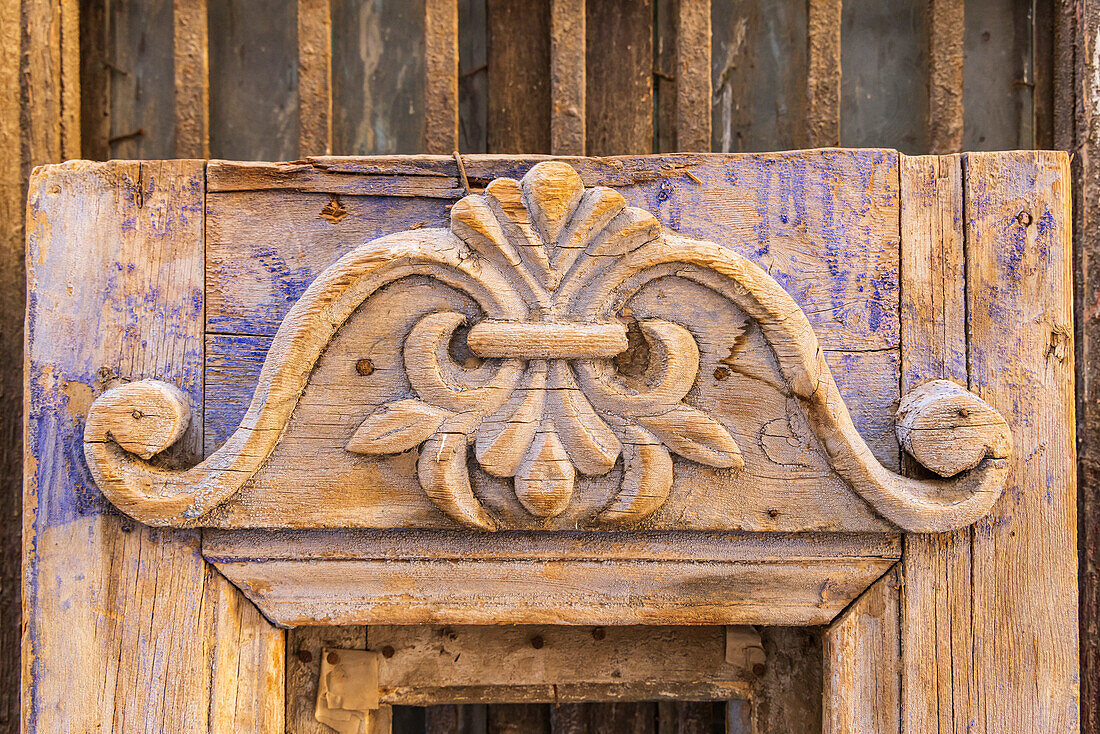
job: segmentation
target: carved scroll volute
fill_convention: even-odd
[[[93,403],[85,435],[85,450],[95,478],[107,496],[130,515],[152,524],[195,525],[242,486],[275,449],[321,352],[354,310],[385,284],[410,275],[428,276],[471,296],[486,316],[469,325],[466,344],[483,362],[475,369],[458,369],[448,351],[467,316],[447,311],[425,314],[410,330],[403,344],[404,369],[413,391],[374,410],[347,439],[346,450],[363,455],[391,455],[418,448],[417,477],[428,498],[452,519],[472,528],[495,531],[502,522],[483,507],[470,481],[469,459],[490,475],[510,481],[519,504],[534,518],[551,518],[571,507],[579,476],[602,476],[617,469],[617,487],[594,521],[608,525],[632,524],[657,511],[668,497],[674,481],[674,453],[680,460],[736,472],[745,464],[733,429],[690,403],[688,397],[698,378],[700,352],[693,333],[673,319],[644,318],[636,323],[648,348],[649,366],[644,386],[628,388],[615,379],[613,359],[629,347],[627,328],[618,310],[630,294],[675,266],[675,276],[694,281],[730,300],[757,324],[775,356],[786,389],[804,413],[834,470],[881,515],[906,531],[940,531],[967,525],[989,511],[1003,487],[1012,438],[1002,417],[978,397],[948,382],[931,382],[903,398],[898,418],[899,441],[917,460],[946,479],[920,480],[897,476],[877,462],[855,428],[804,313],[769,275],[728,248],[663,232],[656,219],[606,187],[585,188],[576,172],[564,162],[544,162],[533,167],[521,182],[502,178],[453,205],[450,229],[426,229],[380,238],[355,249],[321,274],[288,314],[273,342],[248,414],[228,442],[199,466],[185,472],[158,469],[143,461],[178,439],[187,416],[186,400],[175,388],[146,380],[110,390]]]

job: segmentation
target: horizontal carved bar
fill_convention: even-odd
[[[554,359],[587,359],[617,356],[628,348],[627,328],[621,323],[594,324],[572,323],[530,323],[482,321],[470,330],[467,340],[470,349],[477,355],[484,358]]]

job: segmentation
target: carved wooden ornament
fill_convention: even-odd
[[[899,477],[876,460],[855,427],[805,314],[783,288],[759,267],[720,243],[692,240],[664,230],[650,212],[630,206],[610,187],[587,188],[568,163],[545,161],[534,166],[521,181],[498,179],[452,206],[450,229],[422,229],[381,237],[352,250],[320,275],[286,316],[269,351],[248,412],[230,440],[196,467],[180,472],[149,461],[183,435],[190,411],[182,392],[154,380],[123,384],[104,393],[91,407],[85,430],[85,452],[94,477],[107,497],[128,514],[151,525],[200,526],[249,481],[274,454],[327,346],[361,305],[389,284],[412,277],[431,279],[474,300],[481,316],[440,309],[418,318],[401,346],[406,393],[367,412],[342,445],[354,456],[386,456],[418,450],[414,468],[423,491],[435,506],[464,526],[489,531],[511,526],[485,506],[470,478],[475,469],[510,482],[516,499],[532,518],[555,518],[577,501],[581,477],[608,477],[615,487],[588,520],[595,527],[636,526],[667,501],[681,461],[736,474],[745,466],[741,443],[762,440],[755,430],[725,422],[692,402],[693,389],[700,378],[700,345],[709,335],[670,318],[637,318],[626,304],[647,285],[667,277],[687,280],[729,301],[760,334],[778,375],[778,388],[808,425],[833,471],[880,516],[904,531],[935,532],[966,526],[987,513],[1002,492],[1013,442],[1004,419],[980,398],[947,381],[930,382],[902,399],[896,431],[904,449],[943,480]]]

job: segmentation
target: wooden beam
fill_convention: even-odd
[[[426,127],[425,152],[435,154],[447,154],[458,150],[458,0],[425,0],[425,123]]]
[[[551,153],[555,155],[585,155],[586,18],[585,0],[551,0]]]
[[[931,379],[948,379],[967,385],[963,215],[962,162],[959,156],[900,157],[902,239],[901,244],[901,280],[902,394]],[[903,563],[905,583],[900,594],[904,624],[901,637],[902,659],[902,733],[911,734],[933,731],[965,730],[971,714],[970,685],[971,533],[969,528],[951,533],[906,536]]]
[[[930,152],[940,154],[959,152],[962,146],[963,124],[963,65],[965,29],[964,22],[964,0],[931,0],[928,6],[929,18],[929,94],[928,123]]]
[[[1064,152],[967,153],[964,168],[967,311],[969,318],[970,388],[1007,418],[1014,437],[1013,465],[1002,498],[990,514],[973,527],[973,629],[974,733],[1077,732],[1079,724],[1079,660],[1077,598],[1077,486],[1075,472],[1074,381],[1069,158]]]
[[[830,625],[825,634],[824,719],[823,734],[888,734],[898,731],[900,691],[899,598],[900,575],[896,567],[873,585]]]
[[[712,89],[711,66],[711,0],[679,0],[677,30],[676,115],[676,150],[682,152],[709,152],[711,148],[711,105]]]
[[[840,93],[841,61],[840,56],[841,0],[809,0],[807,22],[808,26],[807,83],[807,112],[808,142],[811,147],[831,147],[840,145]]]
[[[298,0],[297,7],[299,156],[316,155],[326,155],[332,152],[332,116],[333,112],[332,77],[332,36],[330,0]]]
[[[174,37],[173,56],[174,60],[175,116],[175,155],[179,158],[209,158],[209,78],[207,13],[206,0],[175,0],[173,7]]]
[[[653,87],[653,0],[636,0],[626,3],[603,1],[586,4],[586,26],[591,30],[586,39],[586,146],[588,155],[613,155],[646,154],[652,152],[654,140]]]

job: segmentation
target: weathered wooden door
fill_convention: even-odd
[[[495,730],[603,731],[614,712],[561,705],[586,701],[669,701],[629,711],[636,729],[696,731],[707,707],[676,708],[678,700],[736,701],[702,725],[757,732],[776,704],[759,697],[773,626],[817,628],[824,637],[824,675],[804,693],[826,732],[1074,731],[1078,713],[1071,287],[1066,155],[1059,153],[1007,153],[911,158],[886,149],[558,159],[480,156],[317,158],[287,165],[210,161],[73,163],[39,169],[32,183],[28,219],[25,719],[29,730],[322,731],[320,721],[351,731],[386,731],[396,707],[493,701],[557,703],[553,709],[495,707]],[[434,725],[460,731],[480,714],[450,707],[424,713]]]

